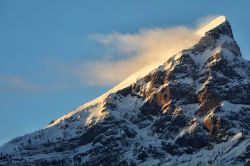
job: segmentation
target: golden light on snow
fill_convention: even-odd
[[[226,17],[224,16],[220,16],[214,19],[210,22],[204,26],[201,27],[197,32],[197,34],[202,36],[208,31],[216,27],[226,21]]]

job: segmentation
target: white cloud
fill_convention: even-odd
[[[0,76],[0,92],[7,89],[17,91],[19,90],[32,92],[36,91],[40,91],[70,88],[79,86],[79,84],[87,86],[110,86],[119,83],[134,73],[147,66],[158,64],[162,64],[175,54],[184,49],[191,47],[198,42],[200,38],[199,34],[196,33],[199,28],[215,17],[207,17],[199,20],[199,23],[196,28],[190,28],[185,26],[181,26],[162,28],[143,29],[136,33],[131,33],[123,34],[115,32],[107,35],[97,34],[90,35],[90,39],[95,41],[105,47],[103,55],[100,55],[100,59],[85,61],[79,60],[76,62],[61,63],[54,59],[48,61],[48,64],[51,69],[51,73],[54,73],[53,79],[55,79],[53,85],[41,85],[31,82],[20,76]],[[54,71],[56,68],[57,72]]]
[[[108,35],[104,35],[100,34],[91,35],[90,38],[95,40],[108,48],[110,54],[106,55],[99,60],[95,61],[82,62],[77,64],[71,65],[66,71],[80,78],[81,82],[86,85],[97,85],[101,86],[112,85],[116,84],[128,77],[130,75],[136,72],[146,66],[165,62],[172,56],[182,50],[190,47],[197,43],[200,38],[195,32],[197,30],[194,28],[190,28],[183,26],[176,27],[165,28],[143,29],[138,32],[139,33],[129,34],[113,33]]]
[[[40,91],[41,89],[41,87],[25,79],[24,77],[20,76],[5,76],[1,75],[0,78],[0,92],[15,92],[19,91],[32,92]]]

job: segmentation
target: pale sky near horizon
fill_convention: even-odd
[[[193,0],[187,2],[179,0],[171,1],[160,0],[156,1],[133,0],[121,1],[114,0],[100,1],[95,0],[77,1],[55,0],[51,1],[47,0],[40,1],[36,0],[0,0],[0,37],[0,144],[6,142],[15,137],[43,128],[52,120],[58,118],[83,103],[97,97],[114,85],[110,84],[89,84],[83,81],[89,81],[78,78],[79,74],[75,69],[70,72],[66,71],[80,64],[80,62],[99,61],[112,51],[90,39],[93,34],[113,34],[116,32],[123,34],[136,34],[142,29],[163,28],[165,27],[183,25],[191,27],[195,26],[198,20],[205,17],[224,15],[228,18],[232,26],[235,38],[241,49],[244,58],[250,59],[250,35],[249,31],[250,27],[250,2],[246,0],[231,1],[223,0],[218,1],[214,0],[205,2]]]

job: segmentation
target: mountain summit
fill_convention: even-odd
[[[94,165],[213,165],[250,165],[250,62],[243,59],[239,47],[234,39],[230,23],[224,16],[220,16],[197,31],[201,37],[198,43],[193,46],[182,51],[163,62],[157,68],[138,73],[132,76],[100,97],[88,103],[82,105],[73,111],[50,123],[46,128],[24,136],[16,138],[0,148],[0,165]]]
[[[206,34],[205,33],[219,26],[221,26],[221,25],[226,23],[227,25],[228,23],[227,18],[224,16],[220,16],[216,18],[210,22],[206,24],[199,29],[198,28],[197,34],[202,35],[202,36]]]

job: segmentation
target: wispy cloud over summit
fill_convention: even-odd
[[[176,27],[161,28],[145,29],[141,29],[138,33],[128,34],[123,34],[115,32],[107,35],[99,34],[94,34],[89,37],[94,40],[108,48],[109,52],[103,58],[96,61],[91,61],[78,63],[71,66],[69,70],[73,75],[78,76],[83,84],[104,86],[107,85],[113,85],[121,81],[130,75],[136,72],[146,66],[152,65],[160,63],[164,63],[170,57],[177,53],[183,49],[190,47],[198,41],[200,37],[195,33],[195,29],[190,28],[183,26]]]

